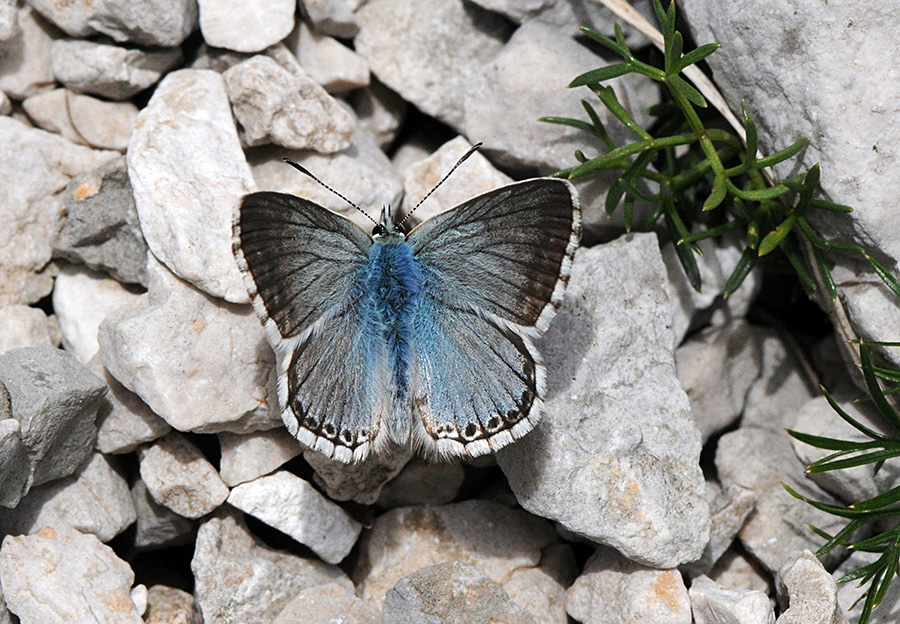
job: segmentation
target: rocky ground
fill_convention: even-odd
[[[853,501],[896,485],[896,468],[804,477],[813,449],[792,442],[783,429],[850,436],[813,381],[826,382],[846,409],[868,420],[842,340],[827,332],[792,335],[758,323],[761,296],[776,296],[757,273],[727,302],[719,295],[742,250],[736,240],[704,244],[702,294],[689,287],[671,247],[652,233],[624,235],[621,220],[606,218],[603,203],[609,177],[578,182],[586,226],[564,306],[539,344],[547,367],[549,391],[541,423],[528,437],[485,459],[433,464],[403,453],[348,467],[304,449],[282,427],[276,403],[274,358],[231,253],[232,205],[254,190],[279,190],[308,198],[363,224],[362,215],[280,161],[290,156],[366,209],[415,204],[475,141],[485,146],[416,212],[422,220],[499,184],[571,166],[573,151],[592,145],[581,132],[535,121],[545,115],[581,117],[584,92],[564,88],[572,77],[608,62],[573,38],[577,23],[612,33],[612,14],[590,0],[304,0],[172,0],[78,3],[2,0],[0,4],[0,534],[0,623],[155,623],[434,622],[740,624],[856,622],[860,589],[833,581],[865,559],[835,550],[821,562],[811,555],[821,543],[806,525],[835,530],[836,520],[789,496],[782,483],[818,499]],[[723,8],[715,0],[683,0],[686,24],[697,41],[723,44],[709,61],[715,81],[735,110],[744,98],[756,117],[764,151],[810,136],[802,164],[822,163],[824,197],[858,210],[818,225],[838,238],[856,240],[896,272],[900,238],[893,209],[900,194],[896,146],[900,144],[900,85],[888,61],[900,53],[889,9],[867,3],[817,6],[786,0],[752,0]],[[900,307],[868,267],[844,259],[834,270],[840,299],[816,314],[869,339],[898,340]],[[627,75],[613,84],[620,99],[642,123],[659,93],[648,80]],[[893,591],[878,612],[885,622],[900,616],[900,597]],[[647,45],[641,34],[625,29],[631,46]],[[609,122],[613,137],[624,142],[628,131]]]

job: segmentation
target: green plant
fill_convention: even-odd
[[[900,283],[859,245],[830,241],[820,235],[806,217],[813,209],[848,213],[853,209],[815,197],[820,175],[818,164],[803,173],[775,182],[768,181],[766,169],[794,156],[809,143],[804,138],[768,157],[757,158],[757,130],[747,107],[742,104],[746,143],[734,133],[704,123],[707,104],[704,96],[680,75],[685,69],[714,53],[719,44],[705,44],[683,55],[683,37],[675,28],[676,14],[674,1],[664,11],[659,0],[652,2],[662,28],[664,51],[661,68],[638,59],[626,45],[622,29],[616,23],[614,40],[584,26],[579,30],[624,60],[577,76],[568,86],[590,88],[607,110],[636,136],[635,142],[616,146],[590,102],[582,100],[588,120],[545,116],[542,121],[574,127],[588,132],[598,140],[605,152],[590,159],[580,149],[575,155],[579,163],[554,175],[572,179],[611,171],[620,173],[605,197],[605,211],[611,215],[621,203],[626,229],[650,230],[661,218],[675,244],[679,260],[693,288],[701,290],[701,279],[696,257],[702,253],[696,241],[742,230],[746,248],[726,284],[724,297],[733,293],[763,256],[792,268],[806,293],[811,296],[818,288],[811,262],[815,263],[830,298],[837,296],[826,256],[830,252],[863,256],[894,293],[900,297]],[[652,134],[637,123],[604,82],[633,72],[663,84],[665,100],[650,112],[660,118]],[[634,224],[634,207],[639,199],[652,207],[639,224]]]
[[[839,546],[879,554],[877,560],[843,576],[839,582],[859,581],[860,587],[869,584],[858,624],[867,624],[873,609],[881,603],[900,566],[900,484],[871,498],[845,506],[813,500],[784,485],[785,489],[794,496],[821,510],[847,520],[846,526],[833,535],[811,525],[812,530],[827,542],[815,553],[820,556]],[[808,466],[807,473],[812,474],[869,465],[873,465],[873,473],[877,473],[885,462],[900,457],[900,416],[886,397],[900,389],[900,370],[882,362],[875,363],[869,345],[900,346],[896,343],[858,341],[862,371],[869,394],[860,400],[871,401],[882,418],[886,432],[875,431],[847,414],[823,387],[822,390],[830,405],[842,419],[864,435],[867,440],[847,440],[813,435],[791,430],[787,431],[791,436],[808,445],[833,452]],[[851,541],[853,535],[870,524],[875,535],[855,542]],[[886,390],[882,389],[879,379],[894,385]],[[884,529],[886,521],[894,527]]]

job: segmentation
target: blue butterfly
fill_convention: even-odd
[[[566,180],[541,178],[518,182],[490,191],[423,222],[405,236],[403,226],[410,213],[397,223],[386,207],[369,235],[350,221],[304,198],[273,192],[247,194],[234,209],[233,250],[255,308],[277,357],[279,402],[286,427],[301,443],[341,462],[357,462],[394,444],[411,445],[432,456],[477,456],[497,450],[528,433],[537,423],[546,383],[545,371],[533,340],[544,332],[561,305],[581,233],[580,210],[573,186]],[[287,161],[302,172],[318,180],[298,164]]]

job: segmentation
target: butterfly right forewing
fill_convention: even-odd
[[[579,205],[572,183],[561,179],[538,178],[510,184],[469,200],[421,224],[410,233],[408,240],[416,257],[459,307],[476,308],[517,326],[533,336],[543,333],[560,305],[569,276],[572,259],[581,239],[581,218]]]
[[[381,431],[386,382],[381,377],[386,369],[374,332],[359,317],[358,275],[367,261],[371,238],[355,224],[305,199],[281,193],[261,192],[245,196],[235,208],[233,224],[233,251],[254,305],[277,357],[278,395],[283,420],[291,433],[303,443],[341,461],[359,460],[367,454]]]

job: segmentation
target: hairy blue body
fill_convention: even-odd
[[[406,400],[408,393],[408,372],[411,348],[413,316],[423,294],[424,288],[421,266],[413,255],[410,245],[400,236],[377,237],[369,251],[369,258],[361,276],[359,285],[364,293],[364,315],[372,331],[384,342],[388,356],[398,405]]]

